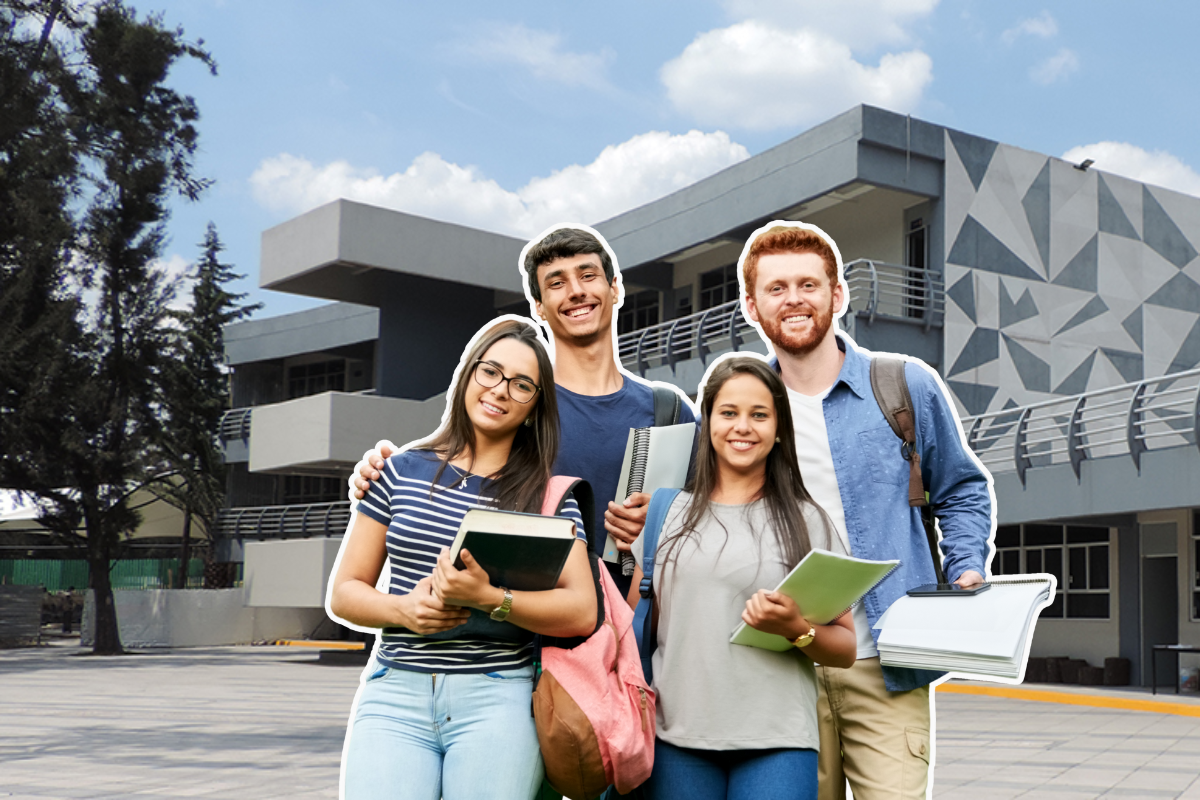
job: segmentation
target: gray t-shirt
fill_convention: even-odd
[[[667,515],[656,556],[654,587],[659,610],[656,650],[652,658],[657,705],[657,736],[679,747],[718,750],[785,748],[818,748],[816,704],[817,692],[813,662],[798,649],[780,653],[728,643],[749,598],[759,589],[773,589],[788,573],[770,528],[766,502],[759,500],[746,505],[710,504],[710,513],[663,573],[664,542],[682,527],[683,513],[692,496],[682,491]],[[810,506],[805,515],[814,548],[829,549],[827,526],[817,510]],[[644,552],[640,536],[632,548],[640,564]]]

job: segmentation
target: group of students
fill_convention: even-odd
[[[928,683],[937,675],[879,667],[870,626],[894,599],[933,574],[918,515],[907,506],[907,467],[865,381],[869,359],[831,329],[845,302],[837,247],[811,226],[775,223],[752,236],[741,261],[748,315],[774,347],[776,359],[733,354],[716,361],[698,390],[699,428],[693,476],[672,505],[660,535],[653,580],[659,615],[652,684],[657,696],[655,766],[642,790],[648,798],[817,798],[841,796],[848,777],[857,798],[924,797],[930,756]],[[534,798],[543,778],[531,703],[534,634],[568,637],[592,634],[598,614],[584,531],[606,532],[639,558],[648,497],[638,493],[585,521],[572,497],[563,506],[579,536],[555,589],[525,593],[494,586],[467,552],[456,570],[446,551],[467,509],[479,505],[537,513],[551,474],[586,478],[600,499],[615,496],[628,428],[654,424],[653,391],[616,366],[612,322],[621,289],[611,252],[597,233],[582,227],[559,227],[532,241],[521,254],[531,305],[550,333],[554,360],[529,321],[511,318],[486,326],[468,345],[451,390],[444,424],[434,436],[394,455],[381,447],[352,479],[361,502],[334,571],[328,606],[331,616],[358,627],[382,629],[378,648],[357,696],[343,757],[342,790],[346,799]],[[992,527],[990,480],[963,445],[956,420],[936,377],[914,364],[908,371],[931,502],[942,526],[946,574],[964,586],[982,579]],[[813,547],[873,558],[900,558],[904,565],[850,613],[826,625],[812,625],[789,597],[769,590]],[[740,621],[793,641],[794,649],[780,653],[728,644],[730,631]],[[634,605],[637,583],[617,570],[614,574]],[[384,590],[376,589],[385,564],[391,565]],[[687,403],[679,421],[695,421]]]

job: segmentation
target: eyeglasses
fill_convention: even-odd
[[[505,377],[499,368],[490,362],[480,360],[476,362],[473,371],[475,381],[484,388],[494,388],[503,382],[507,382],[509,396],[518,403],[525,404],[531,401],[541,388],[524,376]]]

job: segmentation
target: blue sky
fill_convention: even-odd
[[[195,258],[207,221],[216,222],[230,262],[249,277],[236,287],[266,304],[259,317],[303,309],[320,302],[256,288],[261,231],[340,196],[524,237],[558,221],[599,222],[776,145],[862,101],[1050,155],[1095,159],[1098,168],[1200,195],[1200,112],[1194,51],[1200,4],[1181,1],[1132,5],[1119,2],[989,2],[978,0],[752,0],[605,4],[604,11],[542,2],[428,4],[191,0],[137,6],[205,43],[220,67],[216,78],[197,65],[180,66],[172,84],[195,97],[202,113],[198,172],[217,181],[199,203],[176,202],[164,261],[176,271]]]

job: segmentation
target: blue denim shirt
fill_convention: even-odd
[[[874,625],[886,609],[912,587],[937,581],[919,510],[908,505],[909,463],[901,457],[900,441],[886,421],[872,391],[869,372],[870,356],[840,334],[837,343],[846,356],[837,380],[822,404],[852,555],[873,560],[900,559],[900,567],[865,596],[863,603],[876,642],[879,634]],[[933,375],[920,364],[909,362],[904,369],[914,409],[923,480],[942,536],[943,565],[948,580],[953,581],[969,569],[985,576],[994,524],[992,478],[969,451],[961,435],[954,410]],[[893,692],[921,687],[940,677],[942,673],[883,666],[886,687]]]

